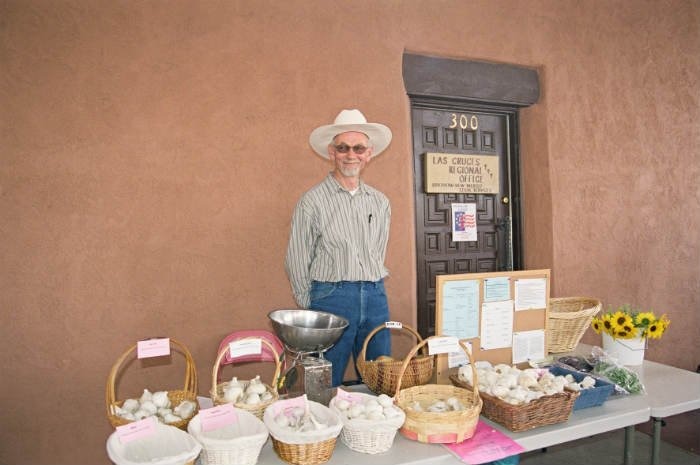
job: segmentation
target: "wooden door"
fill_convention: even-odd
[[[520,269],[520,224],[517,146],[517,112],[466,104],[450,103],[427,103],[412,101],[412,118],[416,221],[418,329],[423,338],[435,333],[435,288],[436,276],[444,274],[477,273]],[[425,193],[425,159],[426,153],[485,155],[499,157],[499,194],[447,193]],[[452,241],[451,208],[452,203],[476,203],[477,242],[456,242]]]

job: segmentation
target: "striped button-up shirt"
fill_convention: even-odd
[[[341,281],[377,281],[388,275],[384,262],[388,239],[391,210],[388,198],[384,194],[361,181],[354,195],[341,186],[330,173],[320,184],[303,194],[294,210],[285,266],[297,304],[302,308],[308,308],[310,301],[309,293],[312,281],[336,282]]]

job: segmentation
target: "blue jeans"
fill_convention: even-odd
[[[366,337],[373,329],[389,320],[389,310],[383,280],[375,282],[359,281],[324,282],[313,281],[310,293],[310,309],[332,313],[347,319],[349,324],[340,338],[324,355],[332,364],[332,386],[340,386],[351,354],[355,363],[362,349]],[[390,331],[384,328],[376,333],[368,343],[365,360],[373,360],[382,355],[390,355],[391,351]]]

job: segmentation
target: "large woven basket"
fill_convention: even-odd
[[[191,354],[187,348],[181,343],[171,338],[170,341],[171,348],[175,345],[184,356],[186,361],[184,387],[180,390],[167,390],[168,395],[171,405],[175,406],[186,400],[191,401],[195,403],[195,410],[193,416],[197,413],[198,409],[197,394],[197,374],[195,364]],[[124,400],[116,401],[115,386],[117,375],[122,365],[129,355],[137,349],[137,343],[122,354],[114,364],[108,376],[106,386],[106,405],[107,415],[110,422],[114,427],[120,426],[133,422],[115,414],[115,408],[123,406]],[[181,429],[186,429],[189,419],[183,419],[183,420],[170,424]]]
[[[267,428],[261,420],[251,413],[234,407],[237,418],[237,422],[211,432],[204,432],[199,414],[192,418],[188,426],[188,431],[202,446],[200,458],[201,465],[227,465],[231,464],[242,465],[253,465],[257,463],[262,448],[268,439],[269,433]]]
[[[602,308],[602,303],[598,299],[583,297],[550,298],[546,335],[549,353],[560,353],[572,351],[578,344],[583,335],[590,325],[593,318]]]
[[[565,392],[541,397],[526,404],[516,405],[508,403],[497,397],[484,393],[479,393],[483,400],[483,407],[481,413],[487,418],[504,426],[514,432],[520,432],[543,426],[567,421],[572,413],[574,404],[579,395],[579,391],[565,390]],[[456,375],[450,375],[450,379],[453,384],[468,389],[473,389],[470,385]],[[479,381],[475,381],[476,386]]]
[[[252,405],[247,404],[242,401],[234,403],[235,407],[251,413],[261,420],[262,420],[265,409],[279,398],[277,387],[277,381],[280,375],[281,367],[280,356],[272,345],[264,339],[251,337],[236,340],[235,342],[258,339],[271,351],[275,358],[275,369],[271,384],[263,383],[268,391],[273,394],[272,398],[267,401]],[[219,353],[213,367],[212,376],[212,383],[211,398],[215,406],[227,403],[224,398],[224,393],[230,382],[228,381],[217,384],[218,374],[222,360],[230,346],[225,346]],[[249,380],[241,382],[245,389],[251,381]]]
[[[473,391],[462,387],[451,385],[427,384],[401,389],[404,372],[410,361],[417,351],[436,336],[432,336],[418,343],[407,356],[400,372],[394,402],[406,413],[406,419],[400,431],[407,438],[426,443],[459,443],[472,437],[475,432],[482,406],[482,401],[477,387]],[[456,397],[463,405],[465,410],[441,412],[418,411],[408,406],[417,401],[424,407],[438,399],[445,400],[451,397]],[[474,381],[478,379],[471,353],[461,340],[459,345],[469,358]]]
[[[403,365],[403,360],[380,360],[366,361],[366,352],[369,341],[379,331],[387,328],[386,323],[375,328],[365,339],[362,349],[357,360],[357,367],[363,381],[371,391],[377,394],[385,394],[391,396],[395,394],[400,371]],[[432,375],[434,363],[434,358],[428,355],[425,347],[422,354],[410,359],[404,373],[402,383],[404,388],[425,384],[429,381]],[[402,329],[412,334],[416,338],[418,343],[423,341],[419,333],[406,324],[399,328],[392,327],[388,329]]]

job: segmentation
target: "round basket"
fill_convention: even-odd
[[[363,381],[371,391],[377,394],[385,394],[391,396],[395,394],[399,374],[403,364],[403,360],[380,360],[366,361],[366,352],[368,343],[375,334],[386,327],[386,323],[376,327],[365,339],[362,349],[357,359],[357,367]],[[427,350],[423,348],[423,354],[411,359],[405,370],[403,381],[404,387],[410,387],[427,383],[431,378],[433,370],[434,358],[426,354]],[[417,331],[406,324],[399,328],[387,328],[389,329],[401,329],[413,334],[419,343],[423,340]]]
[[[278,412],[274,403],[265,411],[263,419],[265,425],[269,430],[274,450],[281,460],[294,465],[314,465],[327,462],[331,457],[334,450],[337,438],[341,431],[343,425],[338,415],[329,408],[317,402],[306,400],[309,410],[319,422],[325,423],[326,427],[319,430],[304,432],[296,432],[290,431],[277,425],[274,419]]]
[[[194,402],[195,408],[193,415],[197,413],[199,406],[197,399],[197,374],[195,365],[191,354],[187,348],[181,343],[171,338],[170,341],[171,348],[175,345],[184,356],[186,361],[185,378],[183,390],[169,390],[167,392],[171,405],[175,406],[186,400]],[[133,420],[128,420],[117,415],[115,412],[116,407],[121,407],[124,401],[116,401],[115,389],[116,377],[120,368],[129,355],[137,349],[137,343],[121,355],[112,367],[107,379],[106,388],[106,405],[107,415],[110,422],[114,427],[125,425],[133,422]],[[185,429],[190,419],[189,418],[170,424],[181,429]]]
[[[329,403],[329,408],[339,415],[343,424],[343,428],[340,434],[341,441],[350,449],[361,453],[374,454],[385,452],[389,450],[392,446],[398,429],[402,426],[405,420],[405,414],[401,409],[401,414],[393,418],[377,421],[366,419],[347,419],[336,405],[338,399],[336,395]],[[368,394],[354,392],[349,394],[355,398],[364,400],[371,398],[376,398],[376,396]]]
[[[280,356],[272,345],[266,339],[251,337],[253,338],[242,338],[235,341],[238,342],[247,340],[258,339],[263,344],[270,349],[275,358],[275,369],[271,384],[263,383],[268,391],[272,393],[272,398],[267,401],[252,405],[246,404],[242,401],[234,403],[235,407],[253,414],[258,418],[262,420],[265,409],[280,398],[277,389],[277,381],[279,377],[281,369]],[[212,378],[212,384],[211,397],[214,405],[220,405],[228,402],[224,400],[224,393],[229,384],[228,381],[217,384],[218,372],[220,368],[222,360],[230,346],[225,346],[219,353],[213,367]],[[247,381],[240,381],[245,391],[251,380]]]
[[[458,443],[472,437],[476,429],[482,406],[482,401],[478,391],[478,382],[474,382],[476,386],[472,391],[464,388],[451,385],[430,384],[400,389],[404,370],[408,364],[410,358],[425,344],[437,336],[433,336],[426,339],[415,346],[404,361],[400,374],[394,402],[406,413],[406,419],[400,431],[405,437],[425,443]],[[452,397],[456,398],[465,406],[464,410],[441,412],[418,411],[408,406],[417,401],[422,405],[427,406],[437,399],[445,400]],[[459,345],[469,358],[474,381],[478,379],[471,354],[464,344],[460,340]]]
[[[109,436],[106,447],[109,458],[115,465],[193,465],[200,454],[202,447],[190,434],[175,427],[158,423],[154,434],[123,443],[116,431]]]
[[[602,309],[602,303],[598,299],[582,297],[565,297],[561,298],[550,298],[546,333],[548,350],[549,353],[560,353],[572,351],[578,344],[583,335],[590,325],[593,318]]]
[[[257,463],[261,450],[269,435],[267,428],[259,418],[250,412],[234,408],[238,421],[216,430],[206,432],[202,431],[200,415],[193,417],[188,426],[188,431],[202,446],[200,457],[201,465],[226,465],[230,464],[243,465],[253,465]]]

